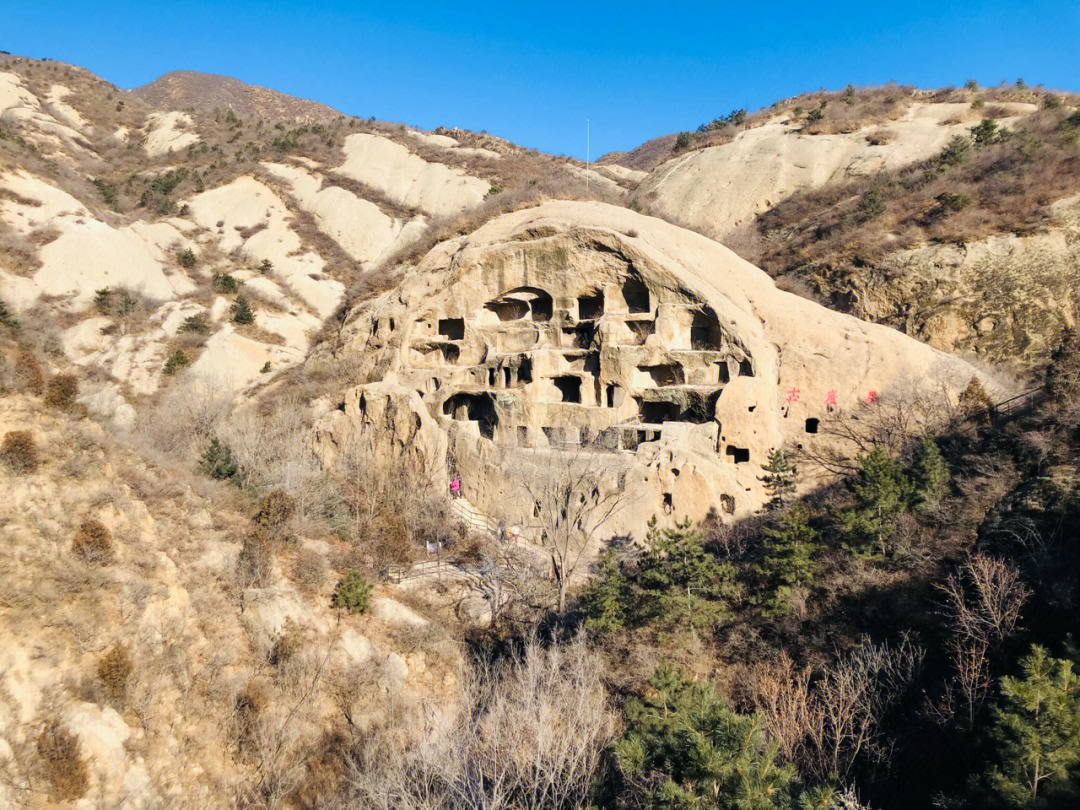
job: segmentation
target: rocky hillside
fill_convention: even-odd
[[[7,308],[21,318],[37,311],[55,322],[66,360],[86,370],[101,371],[116,412],[130,418],[132,398],[154,395],[181,368],[230,391],[272,381],[279,373],[303,361],[314,337],[352,290],[379,284],[381,265],[425,239],[545,195],[583,196],[586,184],[577,165],[543,156],[490,137],[461,132],[435,134],[336,115],[308,124],[257,116],[246,103],[265,98],[257,88],[209,79],[210,99],[189,109],[155,109],[144,101],[173,98],[166,93],[125,93],[79,68],[6,56],[0,63],[0,294]],[[185,74],[158,86],[201,95],[204,85]],[[626,194],[616,182],[592,183],[592,195],[615,199]],[[303,117],[310,113],[274,94],[272,103]],[[238,107],[227,100],[247,99]]]
[[[1075,512],[1075,414],[1080,347],[1057,348],[1077,302],[1077,100],[1027,90],[923,94],[905,88],[806,96],[751,115],[730,115],[588,168],[483,134],[367,121],[231,79],[179,72],[130,93],[72,65],[0,55],[0,639],[0,806],[297,808],[649,807],[662,795],[746,795],[752,774],[766,774],[760,807],[856,808],[854,784],[870,784],[887,803],[909,779],[889,768],[888,753],[912,754],[901,705],[924,727],[957,710],[940,609],[925,593],[977,538],[1022,481],[1050,482],[1046,501]],[[684,745],[685,729],[624,699],[696,689],[745,747],[721,782],[652,755]],[[823,689],[855,672],[880,718],[857,717],[869,746],[850,751],[848,727],[781,738],[783,696],[801,693],[816,713]],[[957,353],[1032,364],[1056,348],[1061,359],[1044,392],[995,407],[1020,390],[1000,366],[977,367]],[[739,716],[706,688],[654,665],[675,660],[766,720]],[[736,680],[766,663],[775,695]],[[1076,616],[1072,590],[1052,586],[1063,615]],[[1048,543],[1072,518],[1046,519]],[[922,643],[936,656],[921,683]],[[617,751],[621,707],[628,737]],[[958,790],[938,778],[934,796]]]
[[[329,123],[343,114],[323,104],[287,95],[271,89],[247,84],[234,78],[190,71],[175,71],[166,74],[148,84],[131,90],[130,95],[153,107],[168,110],[193,110],[210,111],[217,109],[229,111],[242,118],[260,118],[270,122],[282,121],[308,125]]]
[[[1042,363],[1075,319],[1076,213],[1073,201],[1080,192],[1077,97],[1021,87],[983,89],[972,87],[930,93],[902,87],[810,94],[790,99],[749,115],[740,110],[703,125],[695,132],[654,140],[632,152],[603,158],[650,170],[632,192],[632,205],[723,241],[788,285],[839,309],[898,328],[942,348],[1024,368]]]

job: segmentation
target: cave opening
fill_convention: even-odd
[[[642,314],[651,312],[651,299],[648,287],[640,280],[636,278],[629,278],[624,282],[622,292],[628,311],[632,314]]]

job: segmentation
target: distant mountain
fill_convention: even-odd
[[[325,123],[339,117],[341,113],[325,104],[292,96],[267,88],[248,84],[234,78],[191,71],[175,71],[163,75],[151,83],[131,90],[131,94],[152,106],[164,109],[229,109],[241,116],[255,116],[270,120],[289,120],[304,124]]]

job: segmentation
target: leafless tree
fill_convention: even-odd
[[[515,454],[509,468],[513,484],[532,511],[531,529],[544,549],[550,554],[553,578],[556,585],[556,610],[564,612],[570,584],[587,566],[605,534],[612,534],[611,523],[630,503],[624,477],[620,474],[613,456],[609,453],[580,448]]]
[[[937,586],[943,598],[943,613],[952,631],[949,646],[955,670],[954,678],[937,713],[947,717],[951,712],[946,708],[952,704],[957,693],[965,705],[969,722],[973,722],[975,710],[992,688],[989,655],[999,643],[1013,634],[1018,625],[1022,608],[1032,592],[1022,581],[1017,570],[1001,560],[976,552],[955,572]]]
[[[857,471],[857,456],[881,448],[894,458],[902,456],[914,437],[936,432],[958,415],[954,392],[965,383],[939,373],[931,373],[927,379],[883,393],[874,393],[873,401],[864,401],[852,409],[830,411],[821,421],[818,432],[829,440],[809,443],[800,456],[834,474],[847,475]]]
[[[354,767],[352,781],[357,807],[391,810],[469,810],[480,807],[490,810],[573,810],[584,806],[605,746],[614,732],[614,718],[602,680],[602,663],[580,636],[568,644],[545,647],[533,638],[520,655],[505,663],[481,665],[462,677],[458,706],[452,718],[394,750],[378,743],[362,749]]]
[[[859,757],[869,755],[885,758],[889,753],[880,736],[880,722],[884,714],[901,696],[913,680],[922,663],[923,650],[906,638],[895,645],[876,645],[864,637],[848,652],[818,672],[796,666],[784,652],[777,663],[758,666],[753,675],[752,693],[755,705],[764,718],[770,735],[778,741],[785,756],[806,772],[822,779],[846,776]]]

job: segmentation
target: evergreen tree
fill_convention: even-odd
[[[608,634],[621,629],[625,624],[629,610],[630,584],[622,565],[617,561],[613,552],[609,550],[600,562],[596,576],[592,579],[583,596],[586,627],[593,631],[602,634]]]
[[[820,533],[809,524],[810,511],[804,504],[796,504],[780,515],[776,523],[765,530],[765,550],[758,572],[766,584],[765,606],[768,613],[775,615],[785,615],[791,612],[792,602],[799,592],[809,587],[813,581],[813,555]]]
[[[885,551],[885,544],[895,529],[895,520],[907,506],[911,493],[911,484],[897,463],[882,449],[878,448],[858,457],[859,469],[855,476],[846,482],[855,498],[855,508],[842,515],[843,525],[859,550],[865,551],[876,546],[881,551]]]
[[[1051,797],[1076,801],[1075,769],[1080,762],[1080,678],[1073,672],[1071,661],[1051,658],[1043,647],[1033,645],[1031,652],[1022,662],[1023,678],[1006,677],[1001,680],[1002,704],[995,709],[993,735],[998,744],[999,765],[989,773],[989,783],[996,796],[1009,805],[1020,807],[1044,806]]]
[[[797,468],[788,458],[785,450],[778,448],[770,451],[767,464],[762,465],[763,474],[760,478],[770,496],[768,508],[775,509],[784,507],[786,498],[795,492],[797,485]]]
[[[239,465],[235,460],[228,445],[222,442],[214,436],[210,442],[203,456],[200,466],[203,472],[213,478],[233,481],[235,483],[239,483]]]
[[[796,796],[797,773],[791,764],[781,764],[777,745],[766,739],[762,723],[757,716],[743,716],[731,711],[711,684],[694,684],[684,675],[666,665],[659,666],[650,680],[652,694],[627,704],[628,731],[612,746],[616,777],[624,783],[623,796],[635,786],[646,785],[651,795],[643,798],[649,806],[674,810],[771,810],[792,807]]]
[[[993,402],[978,377],[973,376],[959,397],[959,406],[962,412],[971,417],[976,418],[985,417],[993,407]]]
[[[649,549],[639,565],[637,580],[642,592],[637,608],[641,619],[658,621],[670,628],[697,629],[716,625],[726,617],[726,601],[737,593],[731,566],[721,563],[705,549],[703,536],[692,528],[688,520],[673,529],[657,529],[654,522],[650,524],[648,539]]]
[[[232,306],[232,318],[234,322],[242,325],[251,324],[254,319],[254,314],[245,296],[241,294],[238,294]]]
[[[912,470],[912,481],[914,489],[915,503],[927,511],[935,509],[947,492],[951,478],[949,469],[935,441],[928,435],[923,437],[915,449]]]

